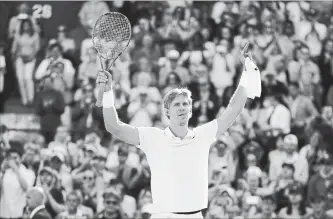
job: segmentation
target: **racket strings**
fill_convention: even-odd
[[[123,15],[119,13],[108,13],[101,16],[96,23],[93,32],[93,42],[95,47],[97,51],[103,58],[108,59],[115,59],[121,53],[125,50],[128,44],[131,37],[131,26],[127,18]]]

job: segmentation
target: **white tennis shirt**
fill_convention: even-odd
[[[183,140],[173,135],[169,128],[163,130],[152,127],[138,127],[140,142],[139,148],[145,153],[151,170],[151,185],[154,213],[167,212],[190,212],[207,208],[208,200],[208,160],[210,145],[215,141],[218,127],[216,119],[189,131]]]

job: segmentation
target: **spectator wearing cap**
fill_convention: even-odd
[[[319,22],[318,19],[318,13],[315,9],[311,8],[305,13],[307,19],[300,22],[298,29],[299,30],[298,34],[298,38],[303,41],[307,43],[307,44],[310,48],[310,52],[311,56],[316,57],[320,55],[322,47],[322,42],[327,36],[327,28],[325,24]]]
[[[64,154],[60,152],[55,151],[51,157],[50,162],[50,167],[54,169],[57,173],[60,181],[60,184],[65,191],[67,192],[71,192],[73,189],[73,185],[72,176],[71,176],[69,167],[66,164],[66,158]]]
[[[122,210],[126,215],[129,218],[133,218],[135,214],[137,209],[137,205],[136,201],[134,197],[127,194],[126,195],[125,187],[123,183],[117,179],[111,179],[109,183],[107,188],[110,187],[118,191],[119,193],[121,198],[121,202],[120,206]],[[103,211],[103,198],[101,197],[98,198],[97,212],[100,212],[102,209]]]
[[[5,160],[1,163],[0,182],[0,190],[1,194],[0,199],[0,218],[21,218],[23,215],[23,210],[25,206],[25,199],[27,190],[33,186],[36,177],[33,171],[26,168],[22,163],[22,146],[17,142],[10,142],[11,148],[6,152],[6,156]]]
[[[45,194],[46,200],[45,205],[47,210],[53,218],[57,215],[65,210],[64,202],[65,198],[63,193],[63,189],[59,186],[59,179],[58,174],[55,170],[50,167],[46,166],[41,169],[39,173],[40,180],[37,184],[41,186],[43,189]]]
[[[47,54],[46,58],[42,60],[42,61],[39,65],[35,73],[35,79],[38,80],[42,79],[44,76],[52,74],[55,70],[56,64],[61,63],[62,63],[63,67],[59,73],[63,78],[66,84],[67,89],[71,89],[74,85],[74,78],[75,70],[71,62],[67,59],[63,58],[63,51],[62,47],[58,41],[54,39],[53,39],[49,41],[49,42],[47,50]]]
[[[332,155],[328,154],[329,153],[324,153],[320,161],[323,167],[316,174],[312,176],[311,177],[308,183],[307,200],[308,203],[310,203],[312,199],[317,199],[320,197],[325,197],[325,209],[328,210],[333,208],[333,196],[328,195],[330,190],[331,190],[333,183],[333,162]]]
[[[282,170],[282,165],[285,161],[285,163],[293,164],[295,168],[295,172],[294,176],[296,180],[304,184],[306,184],[309,177],[309,168],[308,161],[297,153],[298,140],[296,136],[292,134],[289,134],[284,137],[284,146],[285,152],[283,157],[279,160],[274,160],[274,162],[270,163],[269,172],[270,180],[273,181],[277,179]]]
[[[26,201],[28,210],[30,213],[29,218],[34,219],[50,219],[52,218],[48,211],[45,208],[44,201],[45,195],[43,189],[40,187],[33,187],[27,192]]]
[[[284,208],[281,209],[278,213],[278,218],[285,219],[291,219],[304,217],[305,218],[309,217],[312,213],[314,211],[310,208],[307,208],[305,204],[305,200],[303,199],[304,195],[304,189],[300,183],[295,182],[294,184],[290,185],[286,191],[286,195],[288,198],[288,206]]]
[[[213,197],[209,204],[205,218],[225,218],[228,214],[228,209],[235,205],[235,200],[232,196],[234,195],[230,190],[221,188],[220,192],[219,190],[215,197]]]
[[[181,80],[181,85],[187,85],[190,81],[191,77],[190,79],[189,71],[185,68],[179,65],[178,62],[180,55],[180,53],[176,50],[171,50],[166,53],[166,57],[167,59],[164,64],[161,68],[159,72],[159,86],[163,87],[166,85],[166,81],[168,77],[168,75],[172,72],[176,73],[180,78]]]
[[[103,198],[104,210],[97,214],[94,218],[107,219],[105,218],[112,219],[123,219],[127,217],[125,215],[121,208],[121,196],[119,192],[115,189],[111,187],[110,187],[103,192]]]
[[[158,115],[159,111],[158,105],[160,100],[160,94],[156,87],[151,87],[139,86],[131,90],[131,101],[128,106],[127,110],[127,114],[130,121],[129,124],[136,126],[149,126],[149,127],[153,126],[154,119],[156,119]],[[157,97],[158,99],[159,101],[157,101]]]
[[[236,168],[237,161],[235,159],[233,154],[233,150],[229,147],[227,136],[221,136],[214,144],[211,148],[209,162],[210,171],[209,174],[211,177],[213,172],[221,168],[226,169],[228,177],[229,178],[225,181],[231,182],[235,180]]]

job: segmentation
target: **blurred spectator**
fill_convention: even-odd
[[[40,48],[40,39],[38,33],[34,27],[32,22],[29,18],[20,22],[20,26],[18,32],[15,33],[11,50],[12,57],[15,64],[16,76],[17,76],[22,103],[23,105],[32,104],[34,97],[34,84],[33,77],[35,69],[36,60],[36,56]]]
[[[37,69],[35,75],[36,80],[40,80],[45,76],[55,73],[61,75],[66,83],[66,88],[68,89],[72,89],[74,84],[74,77],[75,71],[72,64],[68,59],[64,59],[62,54],[63,50],[60,44],[55,40],[50,40],[46,57],[45,58],[40,64]]]
[[[57,40],[63,49],[64,56],[65,55],[72,55],[75,50],[75,45],[76,47],[74,40],[70,38],[68,38],[66,30],[66,26],[62,25],[61,24],[58,28]]]
[[[0,43],[0,113],[2,113],[4,109],[4,103],[5,99],[4,95],[5,75],[7,73],[6,66],[6,60],[4,54],[4,48],[2,43]]]
[[[87,27],[90,29],[92,29],[99,16],[105,13],[109,12],[109,8],[107,4],[103,1],[88,1],[84,3],[83,4],[78,14],[80,22],[83,27]]]
[[[304,190],[302,186],[298,183],[295,183],[289,187],[287,191],[287,196],[289,201],[287,207],[281,209],[278,214],[278,217],[281,218],[285,219],[299,217],[309,217],[312,213],[313,212],[311,208],[306,207],[305,202],[304,198],[303,200],[304,194]]]
[[[34,187],[28,191],[26,199],[27,207],[25,214],[29,212],[29,218],[36,219],[36,218],[51,219],[51,217],[47,210],[45,209],[44,202],[44,192],[42,188],[40,187]]]
[[[72,192],[68,194],[66,200],[66,211],[62,212],[58,215],[57,214],[56,219],[65,219],[63,218],[72,219],[76,218],[80,219],[83,219],[88,218],[88,215],[84,215],[84,213],[79,209],[80,199],[76,192]]]
[[[25,206],[25,200],[26,192],[29,188],[33,186],[36,177],[33,171],[26,168],[22,163],[22,146],[15,142],[10,142],[11,148],[7,151],[6,155],[6,159],[2,162],[1,167],[0,184],[1,188],[0,211],[0,218],[21,218],[23,215],[23,210]]]
[[[87,55],[88,59],[83,61],[80,65],[79,68],[78,77],[80,80],[91,79],[95,79],[100,68],[100,63],[98,59],[96,49],[95,51],[94,47],[90,47],[87,52]]]
[[[295,179],[296,180],[304,184],[306,184],[309,177],[309,168],[308,161],[302,157],[301,157],[297,151],[298,141],[297,137],[294,135],[290,134],[284,137],[284,151],[285,151],[279,160],[271,160],[269,172],[270,180],[273,181],[277,179],[277,178],[280,174],[282,170],[282,164],[284,163],[293,164],[295,171],[294,175]]]
[[[165,62],[160,70],[159,75],[159,86],[163,87],[166,85],[166,81],[168,77],[171,72],[174,72],[180,80],[180,84],[185,85],[187,85],[190,81],[190,77],[189,73],[187,69],[183,67],[178,65],[178,61],[180,56],[179,52],[176,50],[171,50],[167,52]]]
[[[43,86],[41,91],[37,94],[36,99],[35,107],[37,116],[38,114],[41,118],[40,122],[41,128],[41,132],[45,139],[45,143],[47,144],[52,141],[53,141],[57,128],[61,124],[60,117],[63,112],[64,114],[65,101],[63,95],[58,91],[54,89],[53,84],[53,78],[46,76],[42,81]]]
[[[298,138],[300,146],[303,146],[305,143],[306,137],[305,133],[305,129],[307,125],[310,121],[318,115],[318,112],[315,106],[309,97],[302,95],[299,84],[298,82],[291,82],[289,85],[289,89],[291,98],[290,102],[291,116],[292,121],[291,124],[291,132],[295,134]]]
[[[19,31],[22,21],[26,20],[30,20],[30,21],[32,24],[32,28],[36,30],[37,34],[40,31],[36,21],[31,15],[31,9],[27,3],[22,3],[18,5],[17,9],[18,13],[17,15],[12,17],[10,20],[8,28],[8,37],[11,39],[15,38],[14,37]]]

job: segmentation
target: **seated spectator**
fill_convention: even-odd
[[[75,43],[73,39],[68,37],[67,34],[66,30],[66,26],[62,25],[58,26],[57,40],[63,49],[64,57],[65,58],[69,58],[67,59],[72,60],[73,58],[74,53],[76,49],[76,47]]]
[[[325,209],[328,210],[333,208],[333,197],[330,193],[332,185],[333,175],[333,163],[331,158],[332,156],[326,153],[325,154],[321,159],[322,167],[317,173],[312,176],[311,177],[308,184],[307,197],[307,203],[311,203],[311,200],[316,199],[320,198],[318,197],[324,198],[325,202]]]
[[[197,97],[193,102],[192,118],[190,124],[190,125],[195,127],[199,125],[207,122],[212,120],[216,115],[219,109],[218,100],[217,94],[214,91],[213,93],[211,87],[208,76],[204,77],[200,77],[198,80],[198,87],[199,85]]]
[[[100,69],[100,62],[97,56],[96,50],[92,47],[91,47],[87,49],[87,59],[83,60],[84,61],[80,64],[78,72],[78,79],[83,80],[95,80],[97,76],[97,74]]]
[[[57,215],[65,210],[64,201],[63,189],[59,186],[59,180],[57,176],[57,172],[53,169],[50,167],[45,167],[40,170],[39,174],[40,178],[40,185],[43,189],[45,194],[46,201],[45,205],[47,210],[53,218]]]
[[[276,206],[274,197],[270,195],[269,195],[262,197],[262,201],[261,212],[255,215],[254,214],[254,218],[275,218],[277,217],[275,213],[274,213]]]
[[[166,79],[166,84],[165,82],[164,88],[162,92],[162,96],[164,96],[166,93],[175,88],[177,88],[181,86],[181,79],[177,73],[176,72],[173,72],[169,73]]]
[[[306,184],[309,177],[309,165],[307,161],[307,160],[300,156],[298,152],[297,151],[298,141],[296,136],[292,134],[290,134],[284,137],[284,147],[285,151],[284,156],[279,159],[275,160],[276,159],[272,160],[271,161],[269,169],[270,180],[273,181],[277,179],[282,170],[282,164],[284,163],[293,164],[295,168],[295,173],[294,175],[295,179],[303,184]]]
[[[179,56],[180,56],[178,51],[176,50],[170,50],[166,55],[167,60],[165,60],[165,62],[161,68],[159,74],[159,86],[163,86],[162,87],[166,86],[166,81],[170,73],[173,72],[180,78],[182,86],[183,85],[187,85],[190,81],[190,76],[188,70],[178,64]]]
[[[99,213],[94,217],[99,218],[103,218],[118,219],[122,219],[127,218],[126,214],[123,212],[120,206],[122,201],[121,196],[119,193],[119,191],[111,187],[107,189],[106,189],[103,194],[103,198],[104,210]]]
[[[309,47],[310,53],[312,57],[317,57],[321,54],[322,45],[321,41],[325,39],[327,36],[327,28],[324,24],[319,22],[318,19],[318,11],[312,8],[309,9],[309,10],[305,12],[305,16],[307,19],[300,22],[299,27],[298,38],[306,43]]]
[[[304,195],[304,191],[302,185],[298,183],[295,183],[289,187],[287,191],[288,201],[289,201],[287,207],[281,209],[278,214],[278,218],[285,219],[297,218],[302,217],[308,217],[312,214],[313,210],[310,208],[306,207],[304,199],[303,200]]]
[[[295,134],[298,137],[301,148],[305,143],[305,127],[309,124],[312,119],[318,115],[318,112],[315,106],[310,98],[301,94],[299,83],[295,82],[291,82],[289,86],[290,96],[291,96],[290,101],[291,117],[292,121],[291,126],[291,132]]]
[[[259,127],[257,135],[263,138],[262,141],[265,138],[275,137],[282,133],[286,134],[290,132],[290,128],[291,118],[290,110],[283,104],[281,97],[275,94],[270,94],[265,97],[264,103],[264,107],[261,111],[261,116],[257,123]]]
[[[66,210],[63,212],[62,212],[56,216],[56,219],[65,219],[63,218],[69,219],[73,219],[77,218],[80,219],[84,219],[88,217],[88,215],[84,215],[83,212],[80,211],[79,207],[80,201],[79,197],[76,192],[72,192],[68,194],[66,198]]]

